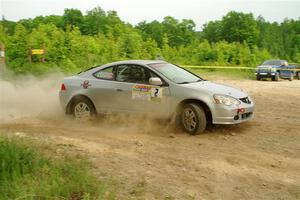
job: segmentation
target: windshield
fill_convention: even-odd
[[[156,63],[154,64],[149,64],[149,66],[153,68],[157,71],[164,75],[167,78],[173,82],[180,84],[183,84],[201,81],[203,80],[199,77],[175,65],[168,63]]]
[[[285,62],[287,61],[277,60],[267,60],[269,61],[265,61],[262,65],[273,65],[280,66],[284,64],[284,62]]]

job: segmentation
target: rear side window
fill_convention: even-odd
[[[103,69],[94,73],[94,75],[96,78],[108,80],[114,80],[114,67],[110,67]]]

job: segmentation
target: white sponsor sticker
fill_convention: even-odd
[[[136,100],[140,100],[151,101],[160,102],[163,96],[163,88],[155,87],[156,86],[144,85],[134,85],[132,88],[132,99]]]
[[[134,85],[132,88],[132,99],[137,100],[149,100],[147,101],[151,100],[151,86],[147,85]]]

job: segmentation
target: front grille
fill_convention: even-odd
[[[270,69],[268,68],[260,68],[256,71],[259,73],[269,73],[270,71]]]
[[[247,104],[251,104],[251,102],[249,98],[247,97],[243,98],[241,98],[240,101],[242,101],[242,102]]]

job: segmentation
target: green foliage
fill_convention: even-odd
[[[222,21],[222,25],[221,34],[226,41],[231,42],[238,42],[242,43],[245,42],[249,45],[252,46],[256,44],[259,32],[257,28],[257,24],[252,14],[248,14],[233,12],[234,11],[227,13],[227,15],[223,17]]]
[[[168,16],[163,19],[162,23],[161,23],[157,21],[156,20],[149,23],[143,22],[139,23],[136,28],[140,31],[144,38],[151,38],[155,40],[157,42],[158,46],[162,48],[164,44],[163,39],[164,37],[168,37],[168,42],[170,46],[174,47],[178,47],[182,45],[185,46],[189,45],[195,38],[195,24],[192,20],[184,19],[180,22],[174,18],[170,16]]]
[[[15,28],[14,34],[12,36],[8,36],[7,42],[5,43],[6,49],[10,49],[8,50],[6,50],[6,55],[11,61],[13,71],[14,70],[17,64],[22,66],[25,62],[26,64],[26,59],[28,59],[28,53],[27,38],[28,34],[24,26],[20,24],[17,24]]]
[[[97,7],[89,11],[88,11],[86,16],[84,18],[84,23],[82,26],[82,32],[87,35],[95,35],[99,33],[104,33],[105,29],[105,24],[107,24],[107,19],[105,11],[100,8],[101,7]]]
[[[277,22],[271,23],[267,22],[261,17],[254,19],[253,14],[247,14],[236,12],[230,12],[221,19],[223,20],[210,22],[204,25],[203,34],[202,33],[203,38],[208,40],[209,42],[214,43],[224,40],[231,43],[233,42],[246,43],[249,47],[252,53],[257,51],[257,49],[269,52],[270,57],[277,57],[282,59],[286,59],[290,61],[297,61],[297,54],[300,50],[300,19],[296,20],[290,20],[286,19],[283,23],[279,24]],[[264,51],[264,57],[267,55]]]
[[[35,145],[30,141],[14,138],[8,138],[1,136],[0,139],[0,199],[81,199],[84,197],[87,199],[102,199],[106,192],[109,192],[105,184],[98,181],[90,172],[90,164],[82,158],[76,158],[66,157],[60,158],[56,156],[56,158],[47,157],[42,151],[42,147]]]
[[[99,65],[109,62],[127,59],[154,59],[161,56],[168,61],[182,64],[195,65],[230,65],[255,66],[267,59],[276,58],[286,59],[292,62],[300,62],[300,20],[285,20],[282,24],[265,22],[262,16],[255,20],[253,15],[236,12],[230,12],[219,21],[213,21],[204,25],[202,32],[195,31],[195,23],[188,19],[178,20],[170,16],[165,17],[163,21],[141,22],[135,27],[122,21],[115,11],[104,11],[99,6],[83,15],[79,9],[66,9],[62,16],[52,15],[43,17],[39,16],[33,19],[23,19],[17,22],[10,22],[3,18],[0,22],[0,42],[6,46],[6,59],[8,67],[17,73],[32,73],[39,74],[54,70],[58,70],[69,73],[74,73],[95,65]],[[36,55],[32,56],[32,61],[30,65],[28,54],[29,48],[35,49],[46,48],[45,63],[40,63],[41,56]]]
[[[63,17],[63,24],[64,28],[69,25],[73,26],[80,27],[83,25],[83,16],[80,10],[76,9],[65,9]]]

